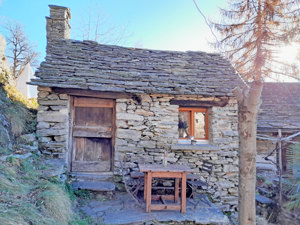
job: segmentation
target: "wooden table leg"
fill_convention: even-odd
[[[181,189],[182,187],[181,192],[181,212],[184,213],[185,213],[186,209],[186,174],[184,171],[182,174],[182,182]]]
[[[147,180],[146,195],[146,212],[151,212],[151,199],[152,183],[152,175],[151,171],[149,172],[148,172],[147,176]]]
[[[147,173],[145,173],[144,176],[144,203],[146,201],[147,189]]]
[[[179,178],[175,178],[175,188],[174,193],[175,191],[174,196],[175,194],[174,198],[174,202],[177,203],[179,199]]]

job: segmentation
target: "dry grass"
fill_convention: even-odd
[[[29,110],[23,103],[20,99],[21,97],[27,99],[23,96],[17,98],[12,95],[10,100],[6,95],[10,96],[5,91],[5,87],[0,87],[0,100],[1,104],[0,113],[2,113],[10,124],[10,129],[11,133],[15,136],[18,136],[23,133],[29,133],[34,131],[36,122],[34,110]]]
[[[16,87],[12,85],[7,84],[3,86],[3,87],[6,92],[9,99],[15,102],[18,102],[24,105],[29,108],[33,109],[37,109],[38,108],[38,104],[36,99],[27,99],[20,91],[16,89]]]
[[[0,161],[0,225],[65,225],[72,224],[72,206],[71,201],[65,187],[54,179],[47,179],[43,177],[37,168],[43,168],[43,163],[42,159],[34,155],[32,158],[23,160],[12,157],[8,157],[5,162]],[[10,131],[15,137],[23,133],[34,132],[34,124],[35,120],[34,115],[24,104],[28,104],[21,95],[11,87],[5,85],[4,90],[0,83],[0,111],[8,121],[10,125]],[[1,146],[0,152],[1,156],[13,153]]]
[[[45,214],[54,219],[62,224],[68,224],[68,221],[70,221],[72,213],[71,209],[72,205],[71,201],[61,187],[58,186],[50,183],[48,183],[44,188],[43,192],[41,192],[38,198],[43,202],[43,210]]]
[[[34,168],[38,167],[37,163],[41,163],[41,160],[37,158],[33,161],[14,159],[10,158],[0,166],[0,225],[7,225],[68,225],[73,217],[72,210],[72,203],[67,192],[62,184],[45,179],[41,179],[41,174]]]

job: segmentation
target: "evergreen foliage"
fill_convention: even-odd
[[[274,71],[274,64],[279,63],[274,56],[278,47],[291,41],[300,41],[300,17],[299,0],[288,0],[284,1],[278,0],[249,0],[247,1],[235,0],[230,2],[230,10],[221,9],[221,13],[223,17],[223,23],[214,23],[214,28],[222,35],[223,39],[215,45],[225,50],[226,55],[231,59],[236,70],[249,81],[259,80],[268,77],[273,73],[282,73],[282,71]]]
[[[249,86],[247,84],[242,90],[237,87],[234,91],[235,96],[237,97],[239,109],[239,138],[240,142],[239,161],[239,225],[249,224],[254,225],[256,213],[255,208],[256,144],[257,118],[261,101],[261,95],[264,79],[271,76],[275,71],[273,66],[276,61],[274,57],[274,52],[276,47],[291,40],[295,41],[299,41],[300,37],[299,27],[300,21],[300,10],[299,6],[300,0],[234,0],[230,2],[230,9],[222,9],[223,23],[213,24],[214,28],[221,34],[223,38],[216,46],[221,48],[229,59],[231,60],[235,68],[247,81],[251,82]]]

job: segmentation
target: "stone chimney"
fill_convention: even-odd
[[[47,33],[47,46],[52,41],[56,39],[69,39],[70,37],[70,29],[69,20],[71,19],[71,15],[70,8],[63,7],[61,6],[49,5],[50,9],[50,17],[46,17],[47,23],[46,27]]]

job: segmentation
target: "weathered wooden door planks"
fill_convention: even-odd
[[[74,97],[73,112],[73,129],[72,133],[73,137],[72,148],[72,153],[71,170],[74,172],[107,172],[112,170],[112,144],[114,128],[114,101],[110,99],[103,99],[83,97]]]

